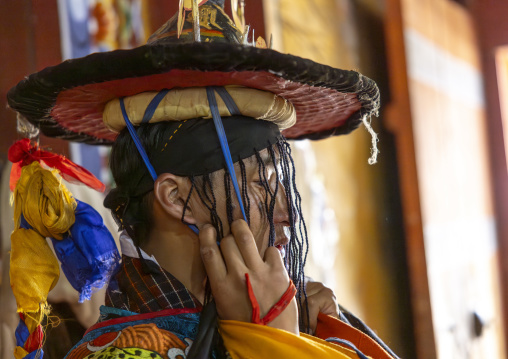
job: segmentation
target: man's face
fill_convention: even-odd
[[[273,220],[275,228],[275,234],[274,245],[278,248],[282,255],[285,255],[283,247],[288,244],[289,239],[285,232],[284,228],[290,226],[287,204],[286,193],[278,176],[282,173],[278,161],[278,151],[275,152],[276,158],[275,164],[268,150],[266,149],[260,152],[260,157],[264,165],[264,172],[267,180],[262,174],[263,168],[259,169],[258,160],[255,155],[244,160],[247,190],[250,206],[250,220],[249,224],[257,245],[260,255],[263,257],[269,243],[270,228],[267,209],[270,202],[270,197],[262,183],[268,184],[274,194],[276,186],[278,186],[273,215]],[[214,194],[217,201],[217,212],[222,222],[225,236],[230,233],[228,222],[226,199],[226,192],[224,184],[224,170],[212,173],[212,184],[214,188]],[[198,198],[194,203],[200,203],[202,208],[192,211],[200,223],[210,223],[209,211]],[[236,195],[231,183],[231,191],[233,220],[243,218]],[[235,169],[241,194],[243,190],[240,165],[236,162]],[[195,192],[193,196],[198,197]],[[276,165],[279,166],[276,171]]]

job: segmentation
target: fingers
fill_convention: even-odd
[[[339,317],[338,306],[335,295],[331,289],[318,282],[308,282],[306,287],[307,301],[308,314],[309,326],[312,333],[316,330],[318,313],[322,313],[328,315],[338,318]],[[303,316],[304,321],[307,322],[307,312],[304,311]]]
[[[259,254],[257,246],[255,240],[249,227],[244,220],[235,220],[231,225],[231,231],[234,237],[236,243],[245,263],[246,267],[253,269],[258,267],[263,264],[263,261]]]
[[[310,305],[310,302],[309,304],[308,312],[309,314],[309,319],[308,317],[309,322],[309,326],[312,336],[315,332],[317,327],[317,321],[319,312],[319,308],[315,306]]]
[[[228,273],[235,271],[240,271],[245,272],[245,264],[240,251],[236,243],[235,239],[232,235],[228,235],[221,240],[220,245],[220,249],[222,253],[224,260],[226,263],[226,268]]]
[[[265,262],[269,264],[272,268],[278,268],[280,267],[285,269],[284,265],[283,260],[279,251],[277,248],[272,246],[273,247],[268,247],[265,252],[264,259]]]
[[[199,234],[200,250],[201,255],[206,271],[211,283],[217,283],[225,278],[226,274],[226,267],[216,242],[216,232],[212,225],[205,225]]]
[[[241,271],[243,275],[246,272],[247,268],[254,269],[263,264],[263,260],[260,257],[256,243],[251,231],[246,222],[242,220],[237,220],[232,223],[231,228],[232,233],[221,239],[220,250],[216,243],[216,232],[212,226],[206,225],[199,234],[201,255],[208,275],[213,283],[214,278],[224,278],[228,272]]]

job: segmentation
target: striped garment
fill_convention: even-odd
[[[106,306],[112,307],[142,314],[154,312],[168,309],[201,308],[201,304],[187,289],[180,281],[153,261],[149,260],[144,261],[149,270],[149,273],[145,273],[142,262],[139,258],[133,258],[123,254],[121,268],[115,276],[110,281],[106,294]]]

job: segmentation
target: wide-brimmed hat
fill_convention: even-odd
[[[133,49],[91,54],[82,58],[69,60],[29,76],[9,91],[7,96],[9,105],[41,130],[47,136],[92,144],[111,144],[118,134],[104,125],[102,117],[106,104],[116,98],[127,97],[143,92],[177,88],[236,85],[270,92],[290,102],[296,111],[296,124],[282,132],[289,139],[317,139],[348,133],[357,127],[364,118],[376,113],[379,107],[379,90],[373,81],[357,72],[337,69],[295,56],[278,52],[262,46],[264,42],[246,44],[247,32],[235,26],[223,10],[223,0],[201,1],[199,9],[199,29],[194,29],[192,11],[181,10],[150,38],[148,44]],[[196,31],[200,36],[200,41],[196,41]]]

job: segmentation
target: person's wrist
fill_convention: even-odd
[[[266,325],[273,328],[280,329],[287,331],[298,336],[299,336],[298,315],[297,303],[295,297],[282,313],[269,323]]]

